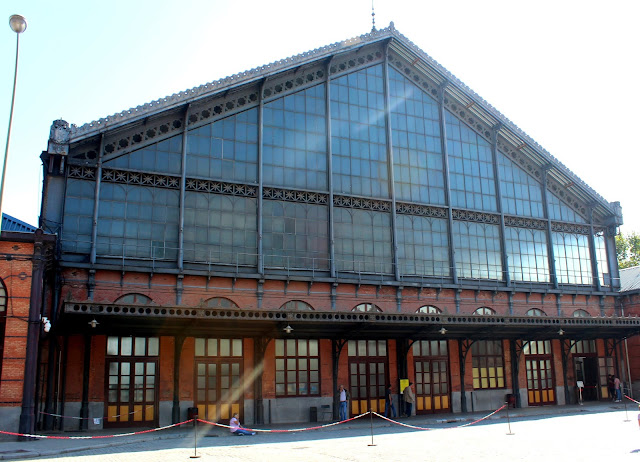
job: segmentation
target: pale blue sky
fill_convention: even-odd
[[[80,125],[168,95],[283,58],[371,31],[371,0],[325,0],[321,2],[276,1],[133,0],[85,1],[5,0],[0,4],[0,57],[0,146],[5,147],[14,64],[15,36],[7,24],[10,14],[21,14],[28,19],[28,28],[20,39],[20,68],[3,211],[35,225],[40,211],[41,171],[40,152],[45,149],[51,122],[58,118]],[[397,29],[527,133],[604,198],[622,203],[626,231],[640,231],[639,181],[640,149],[638,144],[640,95],[639,33],[640,2],[633,0],[600,2],[564,0],[516,1],[478,0],[419,1],[375,0],[377,26],[383,28],[393,20]]]

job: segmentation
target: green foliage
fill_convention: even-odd
[[[640,266],[640,235],[636,232],[632,232],[626,235],[621,233],[615,236],[616,248],[616,253],[619,266],[620,269],[636,266]]]

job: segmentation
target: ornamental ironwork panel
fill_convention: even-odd
[[[276,188],[265,187],[263,190],[263,198],[277,200],[282,200],[284,201],[317,204],[328,204],[328,194],[315,192],[291,190]]]
[[[146,173],[109,169],[102,169],[102,180],[106,182],[149,186],[173,189],[178,189],[180,184],[180,177],[174,176]]]
[[[523,228],[532,229],[545,230],[547,227],[547,222],[543,220],[538,220],[529,218],[525,218],[512,216],[504,216],[506,226]]]
[[[391,211],[391,202],[387,201],[357,197],[338,195],[334,195],[333,201],[333,205],[339,207],[361,209],[379,211]]]
[[[357,70],[368,66],[375,63],[381,63],[384,59],[384,55],[383,50],[380,44],[375,44],[363,48],[353,53],[344,55],[340,55],[331,62],[330,71],[331,77]]]
[[[494,224],[500,224],[500,219],[499,215],[487,213],[470,211],[466,210],[452,209],[452,217],[454,220],[476,222]]]
[[[440,218],[447,218],[447,209],[443,208],[409,203],[400,202],[396,202],[396,212],[401,214],[421,216]]]
[[[88,179],[95,179],[95,173],[96,169],[92,167],[70,166],[69,171],[69,178]]]
[[[551,222],[551,230],[554,232],[563,232],[590,235],[590,226],[571,223]]]

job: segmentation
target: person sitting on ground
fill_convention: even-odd
[[[238,419],[239,415],[238,413],[235,413],[230,421],[230,432],[238,436],[250,435],[251,437],[257,433],[242,428]]]

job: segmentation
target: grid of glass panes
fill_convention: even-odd
[[[579,234],[553,232],[552,235],[556,265],[557,278],[559,283],[591,285],[592,281],[592,273],[588,240],[588,236]]]
[[[471,347],[473,375],[473,385],[474,389],[505,388],[504,371],[504,362],[502,340],[483,340],[481,341],[475,341]]]
[[[441,309],[435,306],[431,305],[426,305],[421,307],[416,311],[417,313],[436,314],[442,313]]]
[[[107,356],[158,356],[159,352],[159,339],[156,337],[125,337],[107,336]]]
[[[497,211],[496,192],[491,147],[488,143],[460,121],[455,115],[446,110],[446,123],[447,145],[449,160],[451,199],[451,206],[493,212]]]
[[[94,203],[95,183],[83,180],[73,179],[67,179],[65,201],[61,245],[63,251],[68,252],[89,253],[91,248],[91,241]]]
[[[505,241],[511,279],[515,281],[540,282],[550,282],[550,277],[548,258],[546,233],[542,230],[538,230],[509,227],[505,227]]]
[[[448,356],[447,341],[445,340],[422,340],[414,342],[412,347],[414,356]]]
[[[581,309],[577,309],[573,312],[572,316],[575,317],[591,317],[588,311]]]
[[[597,350],[596,349],[595,340],[580,340],[575,342],[575,343],[571,348],[571,353],[575,355],[592,353],[595,354]]]
[[[265,266],[278,268],[327,270],[329,268],[328,237],[328,208],[323,205],[263,200],[263,243]]]
[[[599,357],[598,360],[599,382],[601,389],[601,397],[607,397],[612,400],[614,397],[610,395],[610,392],[608,388],[608,378],[610,374],[615,376],[614,362],[614,358],[610,357]]]
[[[540,218],[544,217],[542,190],[541,184],[511,160],[502,153],[498,151],[497,155],[499,171],[501,196],[502,200],[502,211],[505,213],[520,216],[526,216]]]
[[[609,267],[607,258],[606,243],[606,238],[603,232],[599,232],[594,236],[595,248],[598,270],[599,279],[602,286],[610,286],[611,282],[611,276],[609,271]]]
[[[543,340],[535,341],[531,340],[524,343],[522,350],[525,355],[549,355],[552,353],[551,348],[551,342],[548,340]]]
[[[349,357],[368,357],[366,356],[375,357],[386,357],[387,353],[387,347],[386,340],[349,340],[347,344],[348,354]]]
[[[332,129],[333,185],[334,192],[371,197],[389,197],[387,152],[386,147],[384,93],[383,70],[381,64],[337,78],[331,82],[331,117]]]
[[[536,308],[531,308],[533,309],[529,309],[525,314],[528,316],[539,316],[537,317],[547,316],[547,315],[543,310]]]
[[[267,185],[316,190],[327,190],[327,150],[325,110],[325,85],[321,84],[291,95],[265,103],[263,111],[264,122],[263,143],[263,182]]]
[[[114,301],[114,303],[127,304],[147,305],[152,303],[152,299],[145,295],[136,293],[132,293],[130,294],[126,294],[120,297]]]
[[[474,310],[472,314],[482,316],[489,316],[496,315],[496,311],[493,309],[489,307],[480,307],[475,310]]]
[[[377,306],[377,305],[369,303],[361,303],[352,309],[352,311],[363,312],[382,312],[382,309]]]
[[[181,171],[182,157],[182,135],[178,135],[143,148],[126,154],[111,160],[107,160],[103,163],[105,168],[121,168],[147,172],[179,175]]]
[[[446,277],[450,276],[449,253],[449,247],[447,231],[447,220],[436,218],[398,214],[396,218],[398,246],[398,257],[400,268],[400,273],[406,275],[425,275],[439,277]]]
[[[320,381],[318,340],[288,339],[276,339],[275,343],[276,383],[276,396],[316,396],[320,394]]]
[[[242,339],[214,338],[195,338],[195,357],[241,357],[243,353]]]
[[[444,173],[439,121],[439,112],[437,103],[405,77],[393,68],[389,68],[389,78],[392,137],[394,153],[394,177],[396,198],[400,200],[441,205],[445,205]]]
[[[160,260],[173,260],[177,258],[178,243],[179,191],[162,188],[101,182],[98,224],[97,255]]]
[[[184,240],[184,261],[225,264],[255,265],[257,261],[257,232],[256,199],[237,196],[230,196],[187,191],[185,195]]]
[[[563,202],[554,194],[550,191],[547,191],[549,219],[554,220],[582,223],[586,222],[584,218],[583,218]]]
[[[468,278],[502,280],[501,248],[500,250],[499,228],[497,225],[458,221],[453,221],[453,237],[456,254],[456,266],[459,277]]]
[[[251,183],[257,183],[257,152],[258,130],[257,121],[258,111],[256,107],[193,130],[189,131],[187,139],[187,165],[186,172],[187,176],[192,177]]]
[[[378,273],[392,273],[392,254],[391,219],[389,213],[336,207],[334,211],[334,226],[336,267],[340,271]]]

